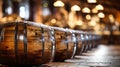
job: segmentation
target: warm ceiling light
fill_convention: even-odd
[[[114,17],[111,13],[109,16],[109,18],[110,22],[114,22]]]
[[[95,8],[93,8],[92,11],[92,13],[98,13],[98,10]]]
[[[56,19],[52,19],[51,22],[52,23],[56,23]]]
[[[89,23],[90,26],[96,26],[97,23],[93,20],[92,19]]]
[[[73,5],[71,8],[72,11],[80,11],[81,8],[77,5]]]
[[[100,18],[96,15],[92,17],[92,20],[96,21],[94,22],[99,22],[100,20]]]
[[[105,17],[104,13],[100,12],[99,14],[98,12],[98,17],[100,18],[104,18]]]
[[[86,14],[86,19],[89,20],[91,20],[91,16],[88,14],[87,16]]]
[[[94,0],[87,0],[88,3],[96,3],[98,1]]]
[[[65,4],[61,1],[59,0],[53,3],[55,4],[52,4],[56,7],[63,7],[64,5]]]
[[[88,7],[84,7],[82,10],[83,13],[90,13],[91,12],[89,8]]]
[[[83,25],[83,22],[81,20],[77,20],[79,21],[76,21],[76,25]]]
[[[99,3],[96,7],[97,10],[104,10],[104,7],[100,4]]]

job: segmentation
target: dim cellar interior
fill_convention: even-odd
[[[120,4],[119,6],[120,1],[118,0],[0,0],[0,67],[19,67],[23,66],[30,67],[60,67],[67,67],[71,66],[76,67],[115,67],[119,67],[120,65],[118,62],[120,61]]]

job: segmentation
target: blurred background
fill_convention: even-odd
[[[60,27],[65,28],[73,29],[76,30],[80,30],[85,31],[94,32],[98,34],[103,36],[102,42],[104,43],[111,44],[119,44],[120,42],[120,4],[120,0],[0,0],[0,23],[5,23],[13,21],[20,20],[32,21],[47,25],[52,26]]]

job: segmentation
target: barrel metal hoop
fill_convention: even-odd
[[[26,64],[28,62],[27,57],[27,25],[28,24],[24,23],[24,31],[23,29],[24,35],[24,40],[23,38],[24,46],[24,53],[26,60]]]
[[[44,39],[44,30],[41,26],[41,32],[42,36],[41,41],[42,39],[42,61],[44,61],[44,51],[45,47],[44,44],[45,46]]]
[[[14,45],[15,49],[15,61],[17,65],[18,61],[18,22],[16,22],[15,25],[15,30],[14,34],[15,34],[14,39],[14,43],[15,47]]]
[[[1,42],[3,37],[3,31],[4,33],[3,29],[3,25],[0,25],[0,44]],[[1,55],[2,50],[1,52],[2,47],[1,49],[1,43],[0,45],[0,57]]]
[[[4,27],[0,25],[0,43],[2,39],[3,28]]]
[[[83,47],[82,52],[85,52],[86,47],[86,43],[85,34],[83,34],[84,41],[83,39],[82,44],[83,46],[82,49]]]
[[[69,57],[69,53],[68,42],[68,34],[69,33],[65,32],[66,40],[65,44],[66,42],[66,53],[67,57]]]
[[[76,45],[76,52],[77,54],[77,50],[79,47],[78,48],[79,44],[78,41],[79,41],[77,32],[75,35],[76,41],[74,42]]]
[[[52,46],[51,50],[52,54],[51,57],[51,61],[53,61],[55,54],[56,46],[55,45],[56,43],[55,38],[55,34],[54,29],[50,29],[50,38]]]
[[[74,58],[74,56],[76,52],[77,47],[77,43],[76,40],[77,42],[75,33],[71,33],[72,35],[72,39],[74,43],[74,47],[72,57],[70,58]]]
[[[89,50],[91,50],[93,44],[92,42],[93,38],[92,40],[92,34],[89,34]]]
[[[85,39],[86,39],[85,44],[85,52],[88,50],[89,46],[89,42],[88,35],[90,34],[85,34]],[[86,38],[86,37],[87,37],[88,38]]]
[[[79,32],[79,36],[78,39],[79,37],[81,42],[82,42],[80,51],[79,55],[80,53],[80,56],[83,51],[84,49],[84,43],[83,45],[84,40],[83,42],[83,36],[82,35],[84,34],[80,33]]]

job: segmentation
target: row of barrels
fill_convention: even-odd
[[[79,55],[83,52],[87,52],[86,51],[91,49],[97,46],[100,40],[100,36],[93,33],[80,31],[55,27],[48,26],[34,22],[24,21],[17,21],[13,22],[10,22],[2,24],[0,24],[0,64],[11,65],[35,65],[42,64],[54,61],[55,62],[62,62],[66,59],[74,58],[75,55]]]

